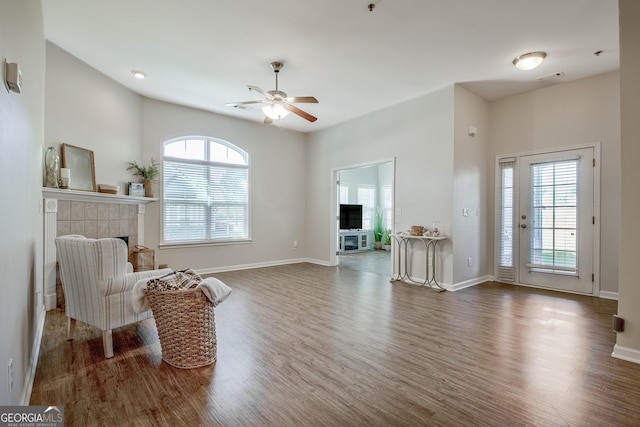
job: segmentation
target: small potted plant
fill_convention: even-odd
[[[382,209],[378,207],[375,214],[374,221],[374,236],[375,246],[378,250],[382,248],[382,238],[384,233],[383,220],[383,213]]]
[[[383,248],[386,252],[391,250],[391,238],[392,230],[388,228],[384,231],[383,236]]]
[[[150,165],[146,166],[137,164],[135,160],[132,162],[128,162],[129,166],[128,165],[127,170],[133,170],[132,175],[140,177],[142,182],[144,183],[145,193],[145,197],[153,197],[152,181],[156,178],[159,173],[159,163],[153,158],[151,158]]]

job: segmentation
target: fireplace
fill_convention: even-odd
[[[55,237],[65,235],[76,234],[91,238],[120,237],[127,243],[130,253],[136,245],[144,245],[144,222],[145,204],[157,200],[149,198],[105,194],[92,192],[43,188],[44,206],[44,254],[43,261],[44,303],[47,310],[54,309],[58,304],[56,285],[56,262]]]
[[[125,241],[130,249],[138,245],[138,206],[113,203],[103,203],[62,200],[58,200],[56,236],[78,234],[90,238],[120,237],[126,235]]]

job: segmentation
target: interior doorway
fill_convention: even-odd
[[[332,211],[336,214],[331,218],[333,234],[332,245],[333,264],[341,268],[364,271],[391,277],[391,255],[390,246],[385,249],[385,239],[394,227],[395,160],[386,160],[379,162],[348,167],[333,171],[334,190]]]

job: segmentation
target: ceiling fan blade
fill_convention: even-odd
[[[273,120],[269,117],[265,115],[264,122],[262,123],[267,124],[272,124],[273,122]]]
[[[307,97],[288,97],[284,99],[286,102],[293,103],[318,103],[318,101],[315,97],[309,96],[305,96]]]
[[[260,104],[266,102],[263,100],[257,100],[255,101],[236,102],[234,103],[226,103],[225,106],[232,107],[238,107],[242,108],[245,105],[256,104]]]
[[[284,102],[283,101],[282,106],[289,111],[311,122],[316,122],[317,118],[310,114],[294,106]]]
[[[265,97],[270,100],[273,100],[274,98],[275,97],[271,94],[256,86],[247,85],[250,91],[254,91],[259,93]]]

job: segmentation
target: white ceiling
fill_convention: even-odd
[[[292,96],[315,96],[320,103],[296,105],[319,118],[314,124],[292,114],[275,125],[303,132],[312,132],[437,90],[453,83],[463,83],[465,87],[490,101],[519,93],[616,69],[618,65],[618,0],[374,0],[375,8],[371,13],[367,7],[371,0],[324,0],[316,2],[301,0],[49,0],[43,2],[45,37],[78,58],[134,91],[148,97],[259,122],[264,119],[259,107],[245,110],[224,106],[228,102],[260,99],[259,95],[249,91],[246,85],[254,85],[266,90],[274,89],[275,83],[270,63],[277,60],[285,64],[279,76],[279,88]],[[516,70],[511,61],[518,55],[536,50],[547,51],[548,57],[539,68],[527,72]],[[136,68],[149,75],[145,80],[137,80],[130,74]],[[562,77],[539,78],[563,71]]]

